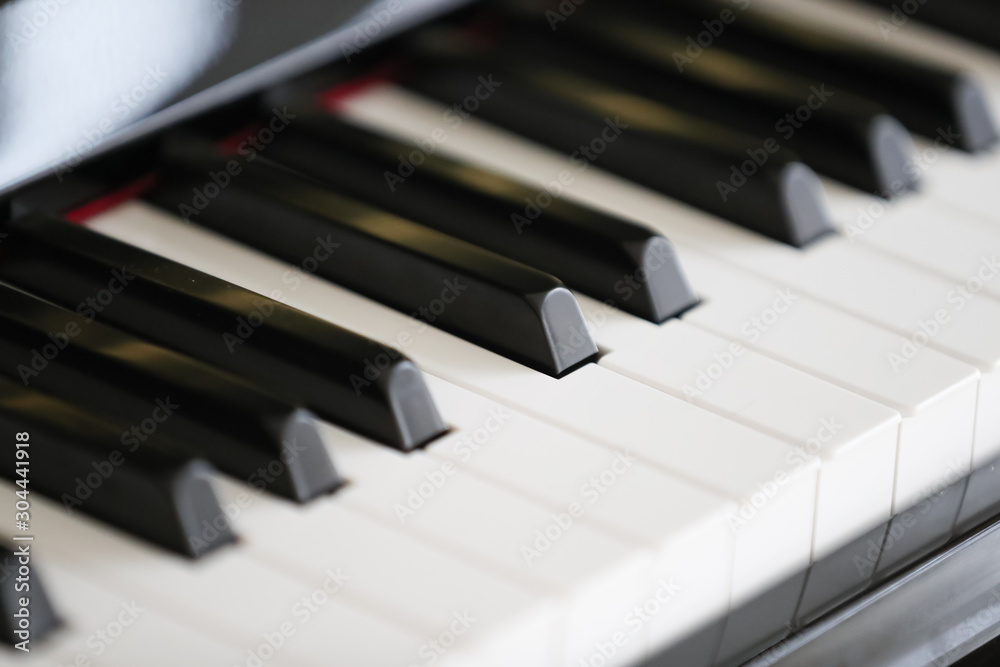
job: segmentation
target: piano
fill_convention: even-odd
[[[1000,134],[1000,9],[984,0],[721,0],[294,1],[186,0],[168,4],[11,0],[0,7],[6,41],[0,85],[0,418],[1,432],[0,663],[38,667],[320,667],[919,667],[995,665],[1000,652]]]

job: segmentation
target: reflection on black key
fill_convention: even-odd
[[[390,351],[363,337],[235,285],[68,222],[38,213],[11,222],[0,252],[0,279],[73,310],[81,304],[95,312],[97,319],[242,376],[296,404],[302,404],[324,418],[406,451],[422,444],[446,430],[418,369],[405,357],[394,351],[386,364],[381,363]],[[93,296],[105,290],[117,271],[129,274],[128,285],[106,303],[93,303]]]
[[[258,158],[242,167],[242,171],[191,220],[296,265],[311,254],[318,243],[338,244],[337,258],[319,264],[314,273],[429,323],[557,377],[594,356],[597,351],[572,293],[553,277],[326,188],[318,183]],[[192,189],[203,185],[206,173],[225,170],[226,160],[214,158],[185,147],[176,151],[167,167],[167,184],[150,194],[151,201],[174,211],[183,211],[180,205],[191,200]]]
[[[654,231],[561,199],[557,196],[475,167],[434,155],[425,156],[422,164],[405,178],[393,179],[399,168],[399,156],[411,153],[414,147],[342,122],[327,114],[293,106],[297,112],[296,126],[281,134],[268,148],[268,157],[401,216],[557,276],[568,285],[601,300],[612,301],[623,310],[658,323],[695,305],[696,299],[681,270],[669,241]]]
[[[180,455],[161,434],[154,434],[145,442],[126,445],[121,441],[128,436],[129,424],[97,418],[56,398],[26,388],[15,380],[0,378],[0,430],[9,435],[21,432],[30,434],[24,459],[16,459],[14,453],[0,458],[0,474],[16,483],[26,477],[30,480],[30,488],[49,496],[71,511],[79,510],[101,519],[127,532],[186,556],[198,557],[235,539],[227,523],[206,532],[202,522],[212,523],[222,512],[210,482],[215,469],[210,464]]]
[[[918,174],[905,166],[911,161],[914,148],[909,132],[882,107],[862,97],[743,58],[716,45],[701,52],[697,58],[686,58],[687,34],[632,19],[599,6],[581,12],[553,33],[539,16],[530,15],[514,18],[514,29],[505,31],[501,42],[505,50],[571,69],[713,122],[776,142],[795,151],[813,169],[863,190],[894,195],[915,188]],[[755,150],[760,144],[745,147]]]
[[[14,647],[21,643],[26,650],[32,648],[31,642],[39,642],[62,625],[49,599],[45,582],[39,571],[33,543],[32,542],[0,543],[0,641]],[[24,590],[24,581],[19,581],[19,568],[25,564],[30,570],[30,590]],[[26,629],[20,624],[26,613],[29,619],[30,627]],[[21,601],[28,601],[26,606],[21,606]]]
[[[228,374],[186,356],[155,345],[9,287],[0,284],[0,371],[30,388],[47,393],[95,414],[106,414],[131,425],[120,441],[126,446],[144,442],[156,432],[168,437],[193,458],[206,458],[223,471],[250,484],[301,502],[335,489],[341,484],[318,433],[316,420],[308,411],[293,407]]]
[[[783,70],[876,100],[913,131],[934,139],[939,138],[967,151],[985,150],[996,143],[998,134],[984,94],[978,84],[963,73],[913,61],[884,50],[865,46],[822,29],[811,28],[785,16],[751,9],[738,13],[714,42],[714,46],[733,51]],[[704,21],[717,21],[723,10],[735,11],[731,3],[714,0],[685,0],[679,3],[649,3],[627,0],[619,7],[635,16],[689,36],[705,31]]]
[[[442,37],[431,33],[416,46],[416,66],[401,76],[403,85],[450,106],[479,90],[483,98],[474,115],[567,154],[578,167],[594,165],[786,243],[800,247],[831,230],[822,199],[822,187],[816,175],[791,152],[777,144],[711,123],[635,94],[545,62],[525,60],[514,54],[477,46],[457,33],[446,32]]]

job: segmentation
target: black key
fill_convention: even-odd
[[[866,99],[749,60],[717,46],[704,50],[697,58],[678,61],[678,54],[684,55],[689,47],[686,34],[632,19],[596,5],[552,32],[539,14],[513,17],[513,27],[502,36],[503,49],[582,73],[702,118],[791,148],[813,169],[858,188],[892,196],[914,188],[918,180],[917,170],[907,168],[915,147],[907,130],[881,106]],[[760,149],[760,144],[744,148]]]
[[[22,541],[11,544],[0,543],[0,641],[14,647],[20,645],[26,652],[35,647],[33,643],[42,641],[55,630],[62,626],[62,622],[50,602],[44,578],[39,572],[33,542]],[[26,591],[19,571],[23,565],[29,568],[30,588]],[[30,627],[23,628],[21,622],[27,616]],[[22,600],[28,604],[22,605]]]
[[[206,462],[181,455],[162,434],[154,433],[146,442],[123,445],[131,426],[122,422],[98,418],[63,401],[27,388],[15,380],[0,377],[0,430],[10,437],[23,431],[29,435],[22,459],[18,449],[0,459],[0,474],[16,483],[22,482],[29,492],[38,491],[72,511],[79,510],[105,521],[124,531],[186,556],[197,557],[236,539],[227,523],[213,531],[210,539],[203,537],[202,521],[213,522],[222,512],[211,484],[214,468]]]
[[[557,377],[592,358],[597,352],[573,295],[556,278],[356,200],[258,157],[248,164],[203,209],[191,215],[193,221],[296,265],[312,253],[317,242],[340,244],[335,260],[319,263],[316,274],[429,323]],[[177,150],[167,166],[167,183],[148,197],[157,204],[183,213],[192,200],[192,189],[203,186],[206,174],[225,170],[227,161],[187,147]]]
[[[794,74],[875,100],[884,106],[912,131],[935,139],[940,137],[967,151],[985,151],[997,142],[998,132],[984,93],[976,82],[963,73],[906,59],[887,50],[863,45],[824,30],[809,27],[786,17],[755,10],[751,7],[727,24],[713,43],[712,48],[720,47]],[[731,3],[712,0],[684,0],[678,3],[645,3],[634,0],[625,0],[619,8],[635,17],[689,36],[695,36],[706,30],[705,21],[719,21],[722,11],[736,12]]]
[[[316,419],[305,409],[295,408],[230,375],[191,358],[153,344],[37,298],[0,283],[0,372],[17,379],[25,386],[45,392],[94,414],[105,414],[131,425],[120,442],[128,448],[157,432],[168,437],[193,458],[206,458],[222,471],[256,486],[301,502],[336,489],[341,484],[318,433]]]
[[[419,371],[405,356],[389,351],[373,341],[248,290],[71,223],[43,214],[30,214],[8,224],[8,237],[0,247],[0,279],[70,309],[82,308],[95,314],[97,319],[232,372],[296,404],[303,404],[319,416],[406,451],[425,443],[446,430]],[[93,297],[106,291],[116,271],[129,275],[127,285],[105,303]]]
[[[698,302],[685,278],[670,243],[655,231],[567,201],[494,173],[435,155],[422,156],[423,163],[405,178],[399,176],[400,156],[414,152],[414,147],[340,121],[326,113],[291,104],[297,115],[296,123],[268,146],[268,157],[391,212],[558,277],[573,288],[601,300],[610,301],[623,310],[658,323],[675,316]]]
[[[401,84],[452,107],[477,93],[481,98],[474,115],[567,154],[579,169],[592,164],[748,228],[794,246],[802,246],[831,230],[822,199],[822,187],[816,175],[791,152],[779,146],[748,151],[747,146],[761,146],[764,140],[701,119],[619,88],[546,62],[522,58],[517,54],[484,46],[456,31],[444,30],[444,34],[428,33],[414,43],[413,67],[400,75]]]
[[[1000,50],[1000,8],[994,0],[912,0],[908,3],[900,0],[863,0],[869,3],[891,10],[891,15],[880,19],[879,29],[889,38],[898,30],[905,30],[907,23],[911,20],[927,23],[988,46],[994,49]]]

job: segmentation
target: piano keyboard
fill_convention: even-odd
[[[977,23],[1000,20],[1000,11],[967,0],[913,13],[892,3],[791,0],[598,4],[476,4],[362,55],[269,90],[241,107],[169,130],[148,145],[101,157],[60,183],[42,181],[12,194],[0,249],[0,422],[11,445],[0,464],[3,507],[30,506],[30,526],[0,549],[3,662],[30,665],[320,666],[736,667],[771,649],[753,665],[797,665],[794,651],[864,594],[904,586],[900,577],[1000,517],[1000,215],[994,181],[1000,172],[992,110],[1000,107],[1000,57]],[[946,665],[1000,633],[993,613],[951,645],[865,646],[841,661],[833,644],[822,664]],[[18,631],[18,557],[30,543],[30,645]]]

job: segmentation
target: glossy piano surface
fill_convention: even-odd
[[[54,1],[10,0],[0,5],[0,34],[5,35],[0,60],[0,193],[47,169],[69,174],[82,160],[143,133],[228,102],[334,59],[352,58],[370,46],[467,0],[335,0],[293,0],[277,3],[260,0],[190,0],[153,4],[108,0]]]
[[[23,528],[0,529],[0,557],[32,535],[36,625],[31,656],[0,646],[0,660],[47,667],[66,664],[319,665],[494,667],[948,666],[1000,632],[996,522],[1000,514],[1000,173],[993,109],[1000,108],[1000,55],[869,3],[843,0],[495,2],[282,3],[189,0],[155,8],[109,3],[4,3],[0,16],[12,30],[0,80],[0,322],[0,425],[15,444],[0,465],[0,511],[31,500]],[[0,570],[0,607],[23,607]],[[19,639],[13,615],[0,624],[2,644]]]

